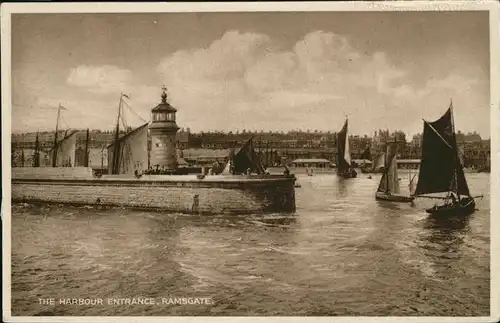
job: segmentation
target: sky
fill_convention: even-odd
[[[124,113],[127,124],[137,126],[151,119],[150,110],[160,102],[161,85],[168,87],[168,100],[177,110],[177,124],[192,131],[208,131],[263,130],[284,131],[296,129],[307,130],[339,131],[348,116],[350,133],[371,135],[377,129],[402,130],[408,134],[421,133],[424,119],[432,121],[440,117],[453,102],[456,129],[466,132],[478,131],[484,139],[489,137],[490,65],[488,12],[263,12],[257,13],[36,14],[12,14],[12,132],[54,130],[58,103],[68,108],[62,112],[62,128],[112,129],[115,125],[120,92],[128,94],[127,103],[135,113],[126,108]]]

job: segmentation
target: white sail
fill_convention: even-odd
[[[383,192],[390,194],[400,194],[400,189],[399,180],[397,168],[397,159],[395,151],[391,151],[391,147],[388,147],[386,152],[383,156],[387,162],[387,166],[381,179],[379,184],[378,191]]]
[[[231,159],[229,159],[226,164],[225,167],[222,172],[223,175],[230,175],[231,173]]]
[[[397,166],[397,158],[394,154],[394,156],[390,162],[388,168],[388,173],[387,171],[388,177],[388,184],[389,182],[388,191],[392,194],[399,194],[400,192],[400,188],[398,175]]]
[[[76,147],[76,131],[71,134],[60,141],[57,145],[56,167],[75,167]],[[52,153],[51,160],[51,162],[53,158]]]
[[[349,166],[351,166],[351,157],[349,145],[349,139],[347,131],[345,135],[346,137],[345,142],[344,155],[344,159]]]
[[[379,154],[375,160],[374,163],[373,167],[373,171],[378,171],[383,167],[385,167],[385,154]]]
[[[119,174],[133,174],[135,170],[142,172],[148,168],[148,128],[147,123],[130,132],[118,140],[119,147],[118,151],[119,165]],[[109,171],[111,174],[114,157],[114,147],[115,143],[108,146],[108,165]]]

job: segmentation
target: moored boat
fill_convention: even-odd
[[[393,202],[404,202],[402,203],[411,202],[414,200],[414,196],[406,196],[400,194],[400,189],[397,164],[397,150],[395,144],[387,144],[387,151],[385,155],[386,162],[384,163],[388,166],[384,171],[377,190],[375,196],[376,200],[381,200]]]

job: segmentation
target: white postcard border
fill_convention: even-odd
[[[377,2],[284,2],[174,3],[2,3],[1,7],[2,119],[2,203],[1,207],[3,232],[3,309],[3,319],[7,322],[105,322],[113,321],[128,322],[245,322],[325,322],[329,321],[356,322],[363,320],[370,322],[497,322],[500,318],[500,297],[499,293],[500,253],[500,220],[496,215],[500,214],[500,199],[494,199],[500,196],[500,72],[499,4],[495,1],[385,1]],[[490,252],[491,296],[489,317],[176,317],[172,316],[162,317],[79,316],[65,317],[41,317],[11,316],[11,196],[11,109],[11,81],[10,77],[11,63],[10,45],[11,41],[11,14],[20,13],[144,13],[175,12],[250,12],[283,11],[287,12],[300,11],[471,11],[484,10],[490,12],[490,45],[491,147],[491,200]]]

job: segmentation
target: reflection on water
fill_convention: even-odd
[[[426,201],[417,201],[415,205],[375,201],[374,194],[380,177],[368,179],[364,174],[355,179],[343,180],[327,174],[299,177],[301,188],[296,189],[297,213],[292,215],[217,216],[213,217],[133,211],[121,209],[103,210],[79,208],[15,205],[12,216],[12,267],[13,313],[19,315],[489,315],[489,203],[487,199],[477,202],[478,211],[469,218],[430,218],[425,214]],[[36,301],[38,297],[138,297],[186,296],[211,297],[216,304],[200,306],[184,305],[154,306],[43,306]],[[468,178],[472,192],[487,193],[489,176],[479,174]]]
[[[336,197],[340,198],[344,198],[348,196],[348,185],[353,182],[348,180],[347,180],[340,178],[342,177],[337,177],[337,184],[335,192],[336,192]]]
[[[441,232],[445,234],[465,233],[469,224],[470,217],[442,217],[430,216],[425,219],[424,229],[425,227],[428,231]]]

